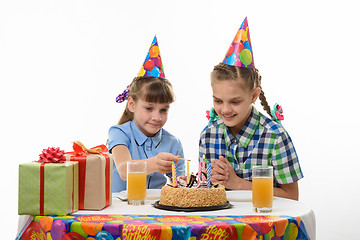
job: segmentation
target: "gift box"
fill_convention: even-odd
[[[78,210],[78,162],[50,163],[32,162],[30,163],[24,163],[19,165],[19,176],[18,215],[64,215],[72,213]]]
[[[105,145],[100,145],[94,148],[88,149],[80,142],[74,142],[73,146],[74,152],[65,153],[66,161],[74,162],[78,162],[79,166],[79,209],[92,210],[100,210],[112,204],[112,170],[113,162],[112,155],[108,153],[108,150]]]

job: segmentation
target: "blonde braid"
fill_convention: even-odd
[[[270,117],[272,116],[271,113],[271,109],[266,99],[264,91],[262,90],[261,83],[262,78],[258,70],[259,69],[253,68],[254,71],[251,77],[253,78],[252,81],[255,85],[254,87],[259,87],[261,91],[259,96],[260,102],[263,107],[263,109],[267,112]]]
[[[236,70],[236,68],[234,72],[234,68],[231,66],[224,64],[221,63],[215,66],[214,67],[213,71],[219,72],[218,78],[227,79],[237,79],[239,74]]]
[[[261,102],[261,106],[262,105],[264,110],[267,112],[270,117],[272,116],[271,113],[271,109],[267,101],[263,90],[261,89],[260,95],[259,98]]]

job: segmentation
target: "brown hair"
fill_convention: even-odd
[[[129,94],[128,92],[128,97],[132,97],[135,102],[140,98],[148,102],[159,103],[172,103],[175,99],[172,86],[170,82],[167,79],[159,77],[135,77],[130,85]],[[119,121],[118,120],[118,125],[122,124],[129,121],[132,121],[134,117],[132,112],[129,110],[127,104],[126,107]]]
[[[271,117],[271,110],[269,105],[264,94],[264,92],[261,87],[261,76],[256,68],[249,68],[233,66],[221,63],[215,66],[211,74],[211,81],[215,80],[227,80],[242,79],[245,81],[245,85],[249,90],[259,87],[261,91],[259,98],[264,109]]]

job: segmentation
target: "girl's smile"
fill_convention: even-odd
[[[224,118],[228,121],[231,121],[234,117],[235,119],[236,114],[230,115],[228,115],[221,113]]]
[[[216,80],[212,81],[213,97],[214,108],[216,112],[230,130],[234,137],[237,134],[246,122],[251,112],[252,108],[252,103],[254,103],[258,96],[260,89],[248,90],[243,87],[242,81],[236,80],[229,80],[223,81]]]

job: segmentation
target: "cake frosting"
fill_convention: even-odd
[[[203,207],[220,206],[226,204],[227,202],[225,187],[218,184],[214,185],[210,182],[206,183],[204,179],[207,179],[206,173],[202,171],[200,176],[191,174],[186,181],[180,177],[178,177],[177,183],[172,185],[169,184],[161,188],[160,199],[159,204],[168,206],[181,207]]]
[[[161,191],[159,204],[170,206],[183,207],[206,207],[223,205],[227,203],[226,192],[224,186],[220,185],[216,187],[212,186],[211,188],[201,187],[174,187],[167,185],[162,187]]]

